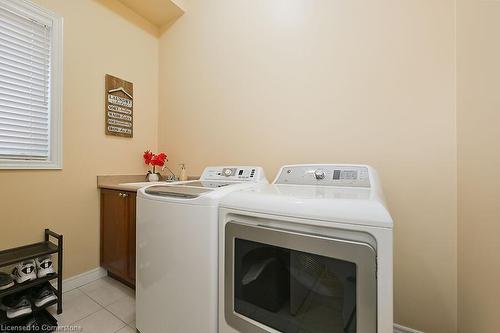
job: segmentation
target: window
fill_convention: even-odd
[[[0,169],[62,169],[62,63],[62,18],[25,0],[0,0]]]

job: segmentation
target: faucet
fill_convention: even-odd
[[[167,169],[167,171],[172,175],[170,176],[166,176],[166,180],[169,181],[178,181],[178,178],[172,170],[165,164],[166,165],[164,165],[162,170]]]

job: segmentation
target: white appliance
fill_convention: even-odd
[[[137,260],[136,299],[136,327],[142,333],[179,332],[200,333],[217,333],[217,325],[218,203],[223,196],[233,191],[250,187],[258,183],[267,182],[261,167],[235,167],[206,167],[199,181],[190,181],[151,186],[140,189],[137,196]]]
[[[231,193],[222,199],[220,206],[219,247],[219,333],[279,332],[284,333],[298,332],[388,333],[393,331],[393,222],[385,204],[379,180],[373,168],[362,165],[294,165],[282,167],[273,183]]]

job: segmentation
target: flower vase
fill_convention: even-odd
[[[148,181],[151,182],[158,182],[160,179],[160,174],[158,173],[149,173],[147,177]]]

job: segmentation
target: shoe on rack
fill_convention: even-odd
[[[18,321],[16,325],[23,330],[20,332],[40,333],[55,332],[59,332],[58,325],[52,321],[43,313],[37,313],[31,316],[27,316],[26,319]],[[17,332],[19,331],[14,331]]]
[[[34,260],[31,260],[20,263],[18,263],[14,268],[12,272],[12,278],[18,283],[23,283],[27,281],[35,280],[37,277],[35,262]]]
[[[36,259],[35,262],[36,262],[37,274],[38,278],[42,278],[52,274],[54,274],[54,268],[52,258],[49,254],[48,256],[41,257]]]
[[[13,285],[14,287],[14,282],[13,278],[9,274],[2,272],[0,272],[0,290],[4,290],[12,287]]]
[[[19,325],[25,330],[22,332],[42,332],[41,328],[42,326],[39,322],[36,316],[29,316],[32,318],[28,318],[25,322],[22,322],[22,325]]]
[[[57,297],[50,283],[46,283],[42,285],[32,288],[31,293],[31,297],[33,302],[36,307],[41,307],[52,301],[57,300]]]
[[[30,298],[24,293],[18,293],[10,295],[3,298],[1,303],[1,307],[6,313],[7,318],[11,319],[16,318],[23,315],[30,314],[32,310]]]

